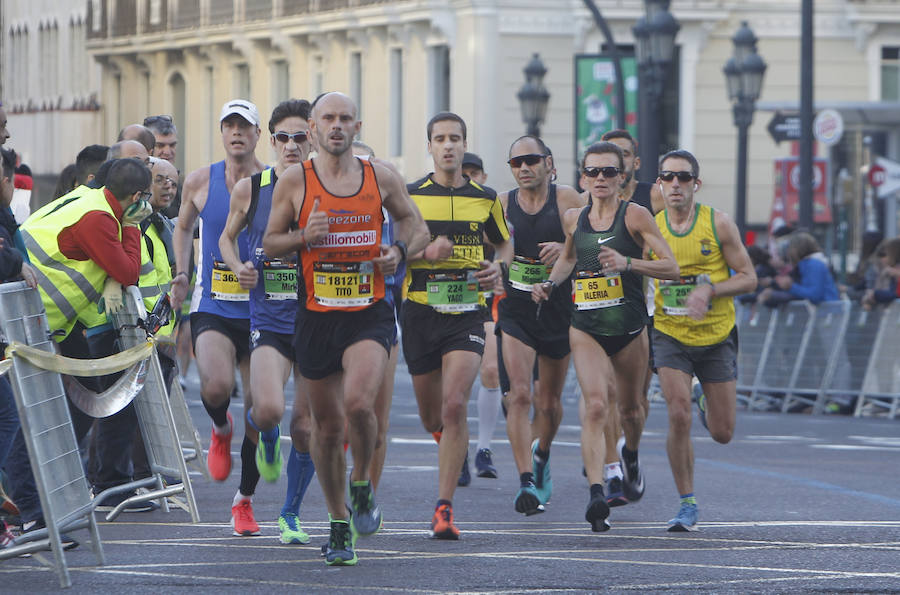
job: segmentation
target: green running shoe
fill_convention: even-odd
[[[358,558],[354,549],[356,537],[350,523],[346,520],[332,520],[329,514],[330,524],[330,534],[328,543],[325,549],[326,564],[330,566],[337,565],[344,565],[351,566],[357,564]]]
[[[256,464],[261,477],[268,482],[276,482],[281,475],[282,463],[280,440],[280,429],[276,426],[277,435],[274,443],[270,444],[263,440],[261,436],[258,442],[256,452]]]
[[[280,541],[284,544],[307,544],[310,540],[310,536],[302,530],[297,515],[290,513],[280,515],[278,520],[278,524],[280,532]]]
[[[537,494],[541,504],[547,504],[551,498],[552,492],[552,482],[550,470],[549,460],[541,460],[537,457],[536,452],[539,444],[539,440],[535,439],[532,445],[532,467]]]

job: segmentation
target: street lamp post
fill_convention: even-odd
[[[733,38],[734,52],[725,65],[723,69],[726,78],[728,97],[733,107],[733,121],[738,130],[737,167],[735,221],[743,240],[746,229],[746,208],[748,141],[748,131],[753,119],[755,104],[760,95],[766,64],[756,51],[757,38],[746,22],[744,22]]]
[[[680,28],[679,23],[669,11],[670,0],[644,0],[646,14],[638,20],[632,30],[635,38],[640,90],[639,101],[639,153],[643,166],[638,173],[639,180],[653,182],[657,176],[657,163],[659,154],[661,121],[660,116],[661,102],[666,77],[673,58],[676,35]]]
[[[534,53],[532,58],[523,70],[526,77],[526,81],[517,93],[520,104],[522,119],[527,127],[527,134],[540,136],[540,126],[544,121],[550,96],[549,92],[543,84],[543,79],[548,70],[540,59],[538,53]]]

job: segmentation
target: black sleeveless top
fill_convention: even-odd
[[[509,190],[507,208],[507,219],[513,231],[515,255],[518,260],[526,259],[537,261],[541,251],[539,243],[546,242],[554,242],[565,243],[565,234],[562,228],[556,194],[556,184],[550,184],[547,199],[541,209],[535,214],[526,213],[518,203],[518,189]],[[569,279],[555,289],[551,295],[551,301],[563,306],[564,310],[568,311],[569,307],[571,288]],[[522,300],[532,303],[530,292],[514,288],[507,277],[504,282],[508,299]],[[514,261],[510,266],[518,264]]]
[[[645,207],[651,214],[654,214],[652,205],[651,192],[653,185],[651,182],[639,181],[636,186],[630,201]]]

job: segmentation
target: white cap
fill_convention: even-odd
[[[246,100],[240,99],[235,99],[225,103],[222,108],[220,118],[220,122],[225,120],[229,116],[233,114],[238,114],[253,125],[259,127],[260,123],[259,115],[257,107],[252,103]]]

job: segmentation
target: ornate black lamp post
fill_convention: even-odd
[[[543,79],[547,71],[538,54],[534,53],[532,59],[523,70],[526,77],[526,81],[517,93],[520,104],[523,122],[527,125],[527,133],[536,136],[540,136],[540,126],[544,121],[550,96],[549,92],[543,84]]]
[[[733,121],[738,130],[737,171],[735,221],[743,237],[746,230],[746,202],[748,146],[748,130],[752,122],[756,102],[760,95],[764,74],[767,66],[756,50],[757,38],[746,22],[744,22],[733,38],[734,52],[723,69],[726,78],[728,97],[733,107]]]
[[[673,58],[676,35],[680,28],[679,23],[669,11],[670,0],[644,0],[646,15],[638,20],[632,30],[635,37],[640,90],[638,123],[639,131],[639,154],[643,165],[639,171],[639,179],[653,182],[657,175],[657,162],[659,153],[661,124],[660,115],[661,101],[666,77]]]

